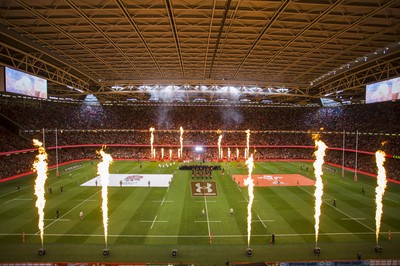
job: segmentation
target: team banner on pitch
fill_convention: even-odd
[[[210,182],[191,182],[191,186],[192,196],[217,196],[217,191],[216,182]]]

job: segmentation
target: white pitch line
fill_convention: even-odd
[[[156,221],[158,215],[156,215],[154,219],[150,229],[152,229],[154,225],[154,224]]]
[[[266,219],[268,220],[264,219],[259,219],[257,220],[252,220],[252,222],[275,222],[275,220]]]
[[[210,224],[208,214],[208,210],[206,196],[204,196],[205,205],[206,209],[206,215],[208,230],[208,235],[210,238],[211,233],[210,228]]]
[[[396,203],[400,203],[399,202],[386,197],[384,197],[384,200],[388,200]]]
[[[79,204],[70,210],[60,217],[61,218],[68,214],[77,208],[84,203],[89,200],[101,191],[100,189],[99,191],[98,191],[84,201]],[[52,222],[43,228],[43,230],[47,228],[56,222],[57,221],[54,221]],[[40,233],[40,232],[39,230],[36,234],[36,235]]]
[[[54,219],[44,219],[46,222],[46,220],[55,221],[70,221],[70,219],[63,219],[57,218],[59,219],[56,218]]]
[[[161,206],[162,206],[165,200],[165,195],[160,205]]]
[[[366,218],[355,218],[351,217],[353,218],[341,218],[341,220],[366,220]]]
[[[220,220],[216,221],[211,221],[207,220],[209,221],[194,221],[195,223],[199,222],[200,223],[205,222],[209,223],[218,222],[222,222]]]
[[[153,221],[155,220],[151,221],[142,220],[139,222],[146,223],[151,223],[156,222],[156,223],[160,222],[162,223],[166,223],[169,221],[160,221],[162,220]]]
[[[265,228],[267,228],[263,221],[257,213],[256,214],[259,220]]]
[[[374,232],[375,232],[375,230],[363,223],[358,220],[356,220],[352,217],[346,213],[335,207],[334,207],[330,204],[325,201],[322,201],[326,204],[332,207],[339,212],[350,218],[359,223],[370,230]],[[314,197],[314,195],[303,188],[299,186],[300,190],[301,189],[313,197]]]
[[[194,202],[201,203],[205,203],[205,201],[196,201]],[[209,202],[214,203],[217,201],[207,201],[207,203],[211,203]]]
[[[241,190],[239,186],[237,184],[236,188],[237,187],[240,192],[241,192]]]
[[[83,199],[76,199],[76,201],[84,201],[91,202],[95,202],[98,200],[89,200],[85,199],[87,200]]]
[[[108,237],[119,238],[123,237],[128,238],[144,238],[142,237],[151,238],[209,238],[209,236],[203,235],[142,235],[134,235],[130,234],[122,235],[109,234]],[[64,234],[66,233],[58,234],[45,234],[46,237],[100,237],[104,238],[104,234]],[[333,232],[331,233],[321,233],[318,235],[331,236],[357,235],[375,235],[375,232]],[[285,234],[276,234],[276,236],[281,237],[289,237],[310,236],[314,236],[316,233],[304,233],[302,234],[289,233]],[[220,238],[240,238],[248,236],[247,235],[213,235],[213,237]],[[0,233],[0,236],[21,236],[21,233]],[[256,234],[251,237],[269,237],[271,234]],[[37,235],[34,233],[30,233],[32,234],[25,233],[26,236],[32,236]],[[400,235],[400,232],[390,232],[393,234]],[[388,234],[388,232],[381,232],[381,234]]]
[[[339,180],[339,181],[347,185],[351,186],[352,185],[340,179]]]
[[[5,204],[13,201],[18,199],[22,197],[24,195],[22,195],[18,197],[7,201],[3,203]]]
[[[154,203],[161,203],[160,206],[162,206],[164,202],[165,203],[172,203],[175,201],[171,201],[165,200],[165,196],[162,201],[157,200],[159,201],[151,201]]]

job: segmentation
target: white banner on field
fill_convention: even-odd
[[[172,179],[173,175],[171,174],[110,174],[109,181],[109,187],[168,187]],[[83,186],[97,186],[102,187],[100,175],[94,178],[80,185]]]

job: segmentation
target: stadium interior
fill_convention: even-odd
[[[359,173],[362,184],[372,184],[377,174],[375,152],[382,149],[386,154],[385,168],[392,200],[390,208],[395,211],[382,227],[394,238],[399,238],[400,164],[400,11],[399,0],[314,1],[310,0],[216,0],[212,1],[158,0],[143,1],[129,0],[98,1],[56,0],[6,0],[0,2],[0,202],[4,206],[5,217],[13,211],[8,202],[21,204],[21,208],[34,208],[33,202],[19,200],[20,181],[32,187],[34,176],[32,165],[37,155],[32,139],[42,140],[47,150],[49,167],[58,171],[51,176],[57,179],[59,167],[67,189],[73,188],[89,199],[88,188],[80,188],[81,184],[96,176],[95,166],[101,158],[98,152],[103,146],[120,167],[117,174],[132,174],[125,163],[133,161],[135,171],[142,171],[142,163],[146,162],[144,174],[176,174],[190,184],[190,171],[180,171],[179,167],[191,169],[190,163],[197,165],[211,163],[218,179],[229,176],[236,182],[216,181],[218,189],[227,193],[216,196],[229,199],[230,187],[236,192],[242,189],[233,178],[234,174],[246,174],[245,163],[251,153],[257,163],[256,174],[267,174],[270,163],[280,162],[279,169],[286,174],[305,162],[311,169],[315,148],[313,135],[318,134],[328,147],[325,159],[331,182],[341,191],[335,174],[356,182]],[[249,262],[258,265],[259,261],[290,261],[347,260],[359,251],[353,250],[351,256],[283,256],[284,252],[314,243],[306,233],[293,248],[289,243],[272,258],[258,254],[265,251],[257,239],[254,252],[237,258],[227,251],[230,243],[246,251],[246,243],[219,239],[222,250],[216,257],[219,262],[196,257],[207,256],[213,235],[218,247],[218,229],[211,233],[207,210],[207,242],[191,242],[180,236],[172,244],[166,239],[161,239],[141,237],[134,242],[140,252],[134,257],[117,256],[110,260],[115,252],[111,246],[101,257],[72,257],[75,262],[121,262],[169,265],[177,262],[183,248],[204,250],[184,258],[191,265],[232,265]],[[20,263],[28,261],[67,262],[66,258],[42,254],[38,257],[24,254],[21,258],[9,255],[11,248],[22,251],[18,245],[25,222],[7,230],[8,218],[3,218],[0,223],[0,263]],[[400,265],[399,253],[379,250],[366,255],[367,259],[387,259],[386,265]],[[328,239],[326,247],[361,245],[365,236],[351,235],[357,240]],[[48,249],[74,246],[79,241],[60,234],[59,239],[51,239]],[[88,234],[85,245],[98,248],[101,239],[78,225],[77,233]],[[72,170],[61,170],[82,161],[77,169],[84,168],[79,179],[70,181]],[[33,229],[26,234],[31,240],[29,249],[40,246]],[[154,255],[164,249],[173,250],[173,256],[165,257]],[[265,228],[257,232],[263,236],[272,234],[260,219]],[[376,224],[353,219],[368,229]],[[178,192],[185,187],[171,182],[171,189]],[[124,255],[125,240],[115,240]],[[400,243],[395,240],[386,244],[389,251]],[[269,188],[256,188],[260,195],[268,194]],[[153,193],[167,195],[168,190],[154,189]],[[358,193],[360,184],[350,183]],[[246,144],[246,129],[252,135]],[[172,161],[180,166],[172,171]],[[355,227],[345,227],[350,235]],[[349,205],[346,214],[357,207]],[[127,198],[135,194],[123,192]],[[133,229],[125,235],[137,234]],[[184,225],[182,235],[188,234]],[[361,201],[356,194],[354,201]],[[184,221],[194,215],[188,214]],[[176,250],[174,244],[182,245]]]

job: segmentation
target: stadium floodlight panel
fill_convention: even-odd
[[[196,146],[195,149],[196,152],[202,152],[203,151],[203,147],[199,146]]]

